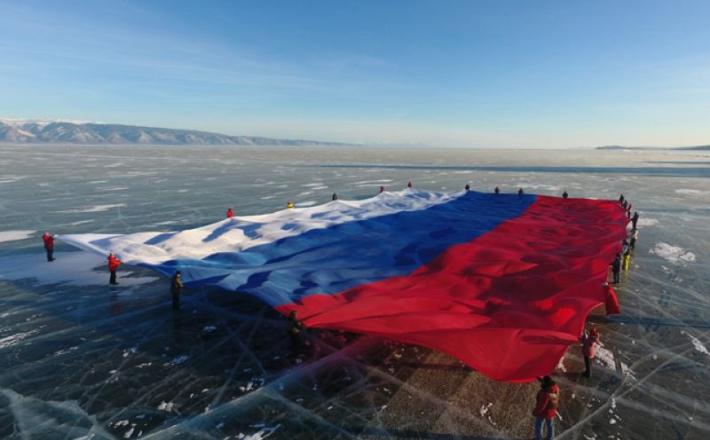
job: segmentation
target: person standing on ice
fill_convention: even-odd
[[[587,379],[591,377],[591,361],[594,359],[599,342],[599,335],[596,327],[592,326],[589,332],[585,330],[580,338],[580,342],[582,343],[582,352],[585,364],[585,370],[584,375]]]
[[[379,193],[383,193],[385,191],[385,187],[384,186],[380,186],[379,189]]]
[[[612,264],[613,280],[613,284],[618,284],[620,281],[621,259],[621,254],[617,253],[615,258]]]
[[[630,268],[630,260],[631,256],[630,249],[630,245],[627,245],[623,254],[622,259],[622,269],[627,272]]]
[[[620,204],[623,204],[624,200],[624,195],[622,194],[620,194],[619,201]]]
[[[120,259],[111,252],[110,252],[107,258],[108,265],[108,269],[110,273],[110,279],[109,284],[113,285],[117,285],[118,283],[116,280],[116,272],[118,268],[122,263]]]
[[[338,200],[338,197],[336,193],[333,193],[332,196],[332,201],[334,201]]]
[[[635,211],[631,220],[632,220],[632,229],[635,230],[637,229],[637,223],[639,219],[639,215],[638,211]]]
[[[412,182],[410,181],[408,181],[407,188],[410,188],[410,190],[413,186]]]
[[[560,389],[552,379],[548,376],[544,376],[541,380],[541,387],[537,394],[536,405],[532,413],[536,417],[535,424],[535,440],[542,440],[543,423],[546,429],[546,433],[545,440],[551,440],[554,438],[554,419],[557,415],[557,410],[559,406],[560,396]]]
[[[46,253],[48,263],[56,260],[53,256],[54,248],[54,236],[48,232],[45,232],[42,237],[43,242]]]
[[[622,248],[621,252],[622,258],[627,252],[629,248],[629,243],[627,239],[624,239],[622,243]]]
[[[634,251],[637,239],[638,239],[638,230],[635,228],[631,229],[631,233],[629,241],[629,246],[631,251]]]
[[[233,217],[234,215],[233,209],[231,207],[227,209],[226,214],[226,218],[228,219]]]
[[[180,310],[180,297],[182,293],[183,285],[184,287],[181,277],[181,271],[176,271],[171,279],[171,285],[170,287],[172,299],[172,304],[173,310]]]
[[[292,348],[294,351],[301,347],[301,334],[304,327],[302,322],[297,319],[296,311],[292,310],[288,315],[289,323],[289,335],[291,343]]]

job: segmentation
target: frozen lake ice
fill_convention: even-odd
[[[282,209],[288,199],[300,206],[326,203],[335,191],[341,199],[363,199],[376,193],[380,185],[399,190],[411,179],[418,188],[458,192],[467,182],[476,190],[525,188],[528,193],[614,198],[622,191],[641,213],[640,238],[631,269],[618,290],[623,313],[608,320],[599,314],[592,317],[601,330],[603,346],[592,379],[579,379],[582,363],[578,347],[571,347],[554,375],[564,393],[558,439],[704,439],[710,437],[710,298],[710,153],[658,151],[506,151],[355,148],[129,147],[0,147],[0,438],[322,438],[401,439],[408,438],[524,439],[532,436],[530,411],[536,384],[502,384],[490,381],[442,354],[373,338],[329,332],[309,333],[310,348],[292,354],[282,316],[251,298],[213,288],[187,291],[180,312],[172,313],[165,279],[145,269],[122,267],[120,287],[109,289],[103,259],[59,243],[55,263],[45,263],[40,236],[46,229],[56,233],[126,233],[193,228],[220,220],[230,205],[237,215],[262,214]]]

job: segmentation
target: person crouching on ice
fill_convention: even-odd
[[[110,252],[107,258],[108,265],[108,269],[110,273],[110,279],[109,284],[113,285],[117,285],[118,283],[116,280],[116,272],[118,268],[122,263],[120,259],[111,252]]]
[[[54,245],[54,236],[49,233],[50,232],[45,232],[42,237],[43,242],[47,257],[47,261],[50,262],[54,261],[56,259],[53,257]]]
[[[592,327],[588,332],[585,330],[580,338],[580,342],[582,343],[582,352],[585,364],[585,370],[584,375],[587,379],[591,377],[591,362],[595,356],[596,350],[599,344],[599,335],[596,327]]]
[[[541,388],[537,395],[536,406],[532,414],[536,417],[535,424],[535,440],[542,440],[542,429],[544,424],[546,428],[546,433],[545,440],[551,440],[554,438],[554,427],[553,423],[554,419],[557,415],[557,410],[559,406],[560,394],[560,389],[549,376],[544,376],[541,380]]]

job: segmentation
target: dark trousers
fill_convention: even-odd
[[[51,262],[52,261],[54,260],[53,255],[53,248],[45,248],[47,257],[47,261]]]
[[[585,356],[584,357],[585,367],[585,371],[584,376],[588,378],[591,377],[591,360],[589,357]]]
[[[115,271],[110,271],[110,284],[118,284],[116,280],[116,271],[114,270]]]
[[[618,271],[614,270],[613,273],[613,281],[616,285],[617,284],[620,282],[620,270]]]
[[[180,291],[176,290],[172,290],[171,292],[172,298],[172,307],[175,311],[180,309]]]

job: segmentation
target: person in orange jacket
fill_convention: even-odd
[[[53,257],[54,245],[54,236],[49,233],[50,232],[45,232],[42,237],[42,238],[46,252],[48,262],[52,262],[56,259]]]
[[[110,279],[109,284],[113,285],[117,285],[118,283],[116,280],[116,272],[118,268],[122,263],[120,259],[111,252],[110,252],[107,259],[108,263],[108,269],[110,273]]]
[[[580,338],[581,346],[585,364],[585,369],[584,376],[588,378],[591,377],[591,361],[595,356],[597,348],[599,344],[599,334],[596,328],[593,325],[589,331],[585,330]]]
[[[232,218],[234,215],[233,209],[230,206],[226,212],[226,218]]]
[[[552,379],[548,376],[544,376],[541,380],[541,387],[537,395],[536,401],[536,405],[532,413],[536,417],[535,426],[535,440],[542,440],[542,429],[544,424],[546,428],[546,440],[552,440],[554,437],[554,426],[553,421],[557,414],[557,409],[559,405],[560,395],[560,389]]]

